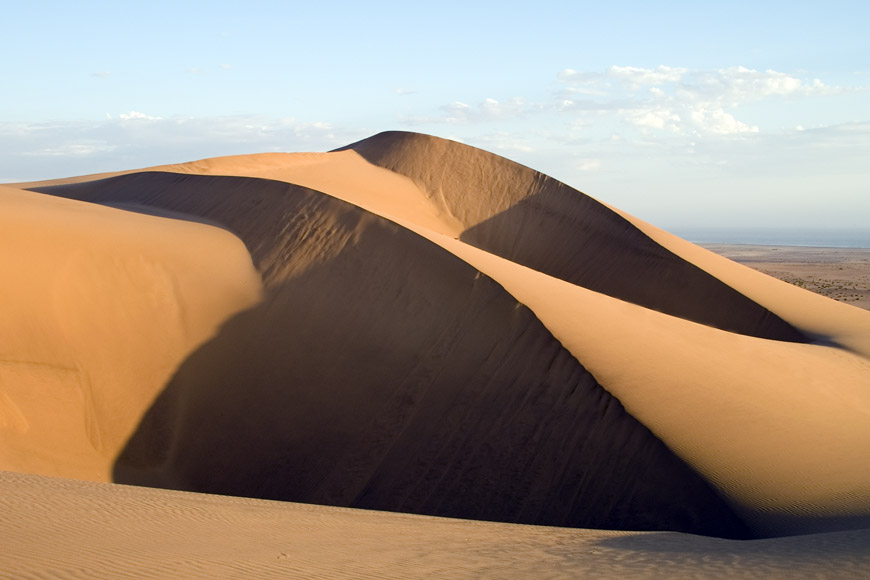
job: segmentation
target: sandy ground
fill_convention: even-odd
[[[870,309],[870,249],[775,246],[725,244],[702,244],[708,249],[728,258],[782,280],[833,299],[865,309]]]
[[[622,532],[514,525],[348,509],[92,483],[0,471],[0,537],[4,538],[0,559],[0,578],[18,580],[44,578],[247,578],[352,579],[428,578],[557,579],[594,578],[656,579],[756,578],[761,579],[866,578],[870,571],[870,530],[748,541],[733,541],[678,533]]]

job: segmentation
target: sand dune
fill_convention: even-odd
[[[527,523],[632,529],[670,529],[739,537],[748,533],[714,492],[605,392],[535,317],[499,286],[462,261],[415,234],[359,208],[311,190],[272,181],[159,173],[143,173],[61,188],[64,193],[100,202],[145,204],[224,223],[245,241],[269,291],[262,304],[227,323],[216,338],[188,360],[164,391],[121,456],[115,472],[119,481],[228,494]]]
[[[464,242],[514,262],[577,285],[659,311],[736,332],[780,340],[801,341],[805,338],[788,324],[692,264],[665,250],[616,212],[596,200],[542,174],[490,153],[424,135],[391,131],[347,147],[373,163],[409,177],[444,211],[460,220],[464,228],[461,238]]]
[[[312,192],[284,192],[292,215],[308,210],[306,222],[330,221],[318,243],[337,249],[319,263],[295,270],[256,308],[237,316],[180,369],[117,463],[116,478],[120,481],[238,495],[502,521],[595,527],[676,529],[730,536],[745,533],[716,495],[614,401],[533,315],[497,284],[451,254],[407,230],[347,204],[319,195],[318,214],[312,208]],[[170,422],[175,428],[162,453],[142,457]],[[305,251],[288,248],[287,255],[306,256]]]
[[[109,478],[113,461],[140,421],[143,410],[152,403],[179,363],[215,331],[222,319],[258,301],[260,284],[244,246],[227,231],[186,221],[169,220],[2,187],[0,192],[0,271],[4,272],[4,284],[0,288],[0,434],[0,463],[6,469],[97,479]]]
[[[15,274],[0,307],[0,469],[252,497],[506,522],[624,530],[671,530],[734,538],[859,529],[870,523],[870,313],[802,290],[719,257],[516,163],[474,148],[424,135],[390,132],[329,153],[249,155],[0,189],[0,267]]]

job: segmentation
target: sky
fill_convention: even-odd
[[[452,139],[497,153],[546,173],[598,199],[666,229],[696,227],[870,228],[870,4],[862,1],[644,2],[509,2],[445,0],[423,3],[371,0],[367,2],[207,2],[35,1],[6,5],[0,44],[0,184],[137,168],[216,156],[277,151],[328,151],[385,130],[415,131]]]

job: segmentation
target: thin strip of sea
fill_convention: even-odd
[[[674,227],[668,231],[694,243],[715,243],[784,246],[832,247],[837,248],[870,248],[870,229],[786,228],[713,227],[707,228],[688,228]]]

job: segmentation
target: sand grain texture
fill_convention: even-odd
[[[665,532],[637,533],[527,526],[357,510],[92,483],[0,471],[0,537],[4,537],[4,550],[0,551],[0,577],[19,580],[52,577],[73,578],[301,578],[338,580],[345,578],[409,578],[571,579],[575,578],[684,579],[728,578],[787,579],[835,578],[845,580],[865,578],[870,568],[870,532],[864,530],[753,541],[736,541]]]

